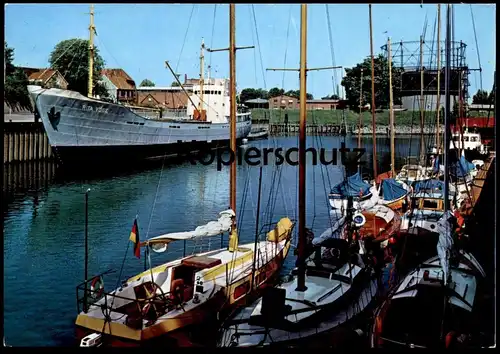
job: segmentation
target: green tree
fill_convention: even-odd
[[[475,104],[488,104],[490,99],[486,90],[482,90],[480,88],[474,96],[473,95],[472,103]]]
[[[277,97],[282,95],[286,92],[284,90],[277,87],[274,87],[269,90],[268,95],[269,98]]]
[[[144,79],[144,81],[143,79],[139,86],[142,87],[154,87],[155,85],[156,84],[152,81],[148,79]]]
[[[65,78],[68,83],[68,89],[79,92],[86,96],[88,91],[89,62],[89,41],[84,39],[75,39],[64,40],[58,43],[50,54],[49,61],[50,67],[59,71]],[[108,97],[107,90],[100,81],[101,79],[101,73],[104,68],[105,63],[99,53],[98,48],[94,46],[93,82],[94,94],[103,97]]]
[[[260,89],[248,88],[244,88],[239,95],[241,102],[245,103],[247,101],[253,99],[261,98],[262,99],[268,99],[269,95],[267,91],[259,88]]]
[[[14,56],[14,49],[7,46],[7,42],[4,42],[5,68],[5,76],[4,99],[8,106],[13,109],[27,109],[32,110],[32,105],[27,88],[28,80],[23,70],[14,66],[13,64]]]
[[[320,98],[323,100],[338,100],[341,98],[336,94],[331,94],[333,95],[328,95],[324,97]]]
[[[362,104],[371,103],[372,98],[371,91],[371,57],[367,57],[363,62],[358,64],[354,67],[345,69],[346,75],[342,80],[341,84],[345,89],[346,98],[351,107],[358,107],[360,96],[361,70],[363,68],[363,76],[362,91],[363,95]],[[389,103],[389,81],[388,60],[381,54],[374,58],[375,103],[376,107],[388,107]],[[396,68],[392,63],[392,81],[394,104],[401,104],[401,82],[402,68]]]
[[[300,90],[290,90],[286,92],[285,91],[285,95],[299,99],[300,99]],[[307,100],[311,100],[314,99],[313,95],[309,93],[306,93],[306,98]]]
[[[179,83],[177,81],[173,81],[171,84],[171,87],[180,87]]]
[[[490,93],[488,97],[488,103],[491,104],[495,104],[495,89],[493,89]]]

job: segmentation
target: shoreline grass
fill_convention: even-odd
[[[274,124],[284,123],[285,118],[285,114],[288,114],[288,123],[299,123],[299,110],[274,110],[257,108],[251,110],[252,120],[256,121],[269,119],[269,123]],[[307,116],[308,124],[315,124],[320,125],[329,124],[340,125],[342,122],[342,110],[307,110]],[[394,113],[395,126],[419,126],[420,122],[420,111],[399,111]],[[344,114],[347,126],[357,125],[359,121],[359,113],[347,109]],[[382,126],[389,126],[389,110],[375,114],[376,120],[376,124]],[[371,127],[372,118],[371,112],[362,112],[362,125]],[[424,117],[426,125],[435,120],[436,115],[436,111],[426,111]]]

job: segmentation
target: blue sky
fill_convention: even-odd
[[[123,68],[138,84],[145,78],[151,79],[158,86],[168,86],[174,80],[166,67],[163,62],[168,59],[182,76],[199,77],[199,50],[202,36],[207,47],[223,48],[228,46],[228,4],[223,4],[95,4],[96,43],[107,66]],[[262,72],[261,68],[282,67],[296,68],[299,64],[300,4],[254,4],[256,27],[250,4],[236,5],[236,30],[237,46],[255,45],[256,49],[237,51],[237,90],[248,87],[298,89],[298,74],[293,72]],[[47,68],[49,53],[59,41],[72,38],[88,38],[89,4],[8,4],[5,11],[5,36],[9,46],[15,48],[15,65]],[[351,67],[370,54],[369,37],[368,4],[329,4],[329,8],[335,65]],[[375,4],[372,8],[375,55],[380,52],[389,35],[393,41],[418,41],[427,15],[428,19],[427,37],[431,39],[437,11],[435,5],[400,4],[383,5]],[[472,5],[476,27],[481,64],[483,68],[482,80],[484,89],[491,90],[495,65],[495,5]],[[325,4],[310,4],[308,8],[308,67],[332,66],[332,58]],[[455,39],[464,41],[467,45],[467,60],[470,68],[479,68],[470,9],[469,5],[455,5]],[[308,73],[308,91],[318,98],[333,92],[333,70]],[[206,65],[211,64],[213,77],[228,77],[228,52],[206,54]],[[470,75],[470,96],[480,88],[479,73]],[[442,36],[444,40],[446,5],[441,5]],[[337,70],[336,81],[340,84],[342,70]],[[261,50],[257,43],[256,26]]]

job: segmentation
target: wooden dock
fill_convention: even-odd
[[[471,185],[468,189],[468,198],[464,204],[460,208],[460,213],[464,216],[470,216],[475,213],[478,206],[481,202],[481,195],[487,182],[490,183],[494,183],[491,177],[493,177],[495,166],[495,159],[496,155],[495,152],[491,152],[484,164],[479,170]]]
[[[486,182],[492,173],[494,175],[495,164],[495,160],[496,156],[495,152],[491,152],[481,169],[479,171],[474,180],[470,189],[470,193],[472,205],[473,209],[480,199],[481,193]]]
[[[54,156],[42,123],[28,122],[4,122],[4,156],[3,160],[4,164],[8,163],[30,161],[50,160],[54,158]]]

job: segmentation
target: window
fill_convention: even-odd
[[[284,104],[285,104],[285,100],[281,100],[281,103]]]
[[[479,141],[478,137],[472,136],[471,138],[470,136],[470,141],[473,142],[478,142]]]
[[[247,281],[246,282],[236,287],[233,294],[234,299],[236,300],[240,298],[248,292],[250,288],[250,283],[251,282]]]
[[[274,99],[273,101],[274,103],[278,103],[278,99]]]
[[[469,137],[465,136],[464,138],[464,142],[468,142],[469,141]]]
[[[438,202],[439,201],[435,200],[424,199],[423,202],[423,208],[433,209],[437,209],[438,207]]]
[[[294,101],[290,99],[288,102],[292,104],[293,102]]]
[[[220,95],[221,95],[221,91],[217,91],[217,94]]]

